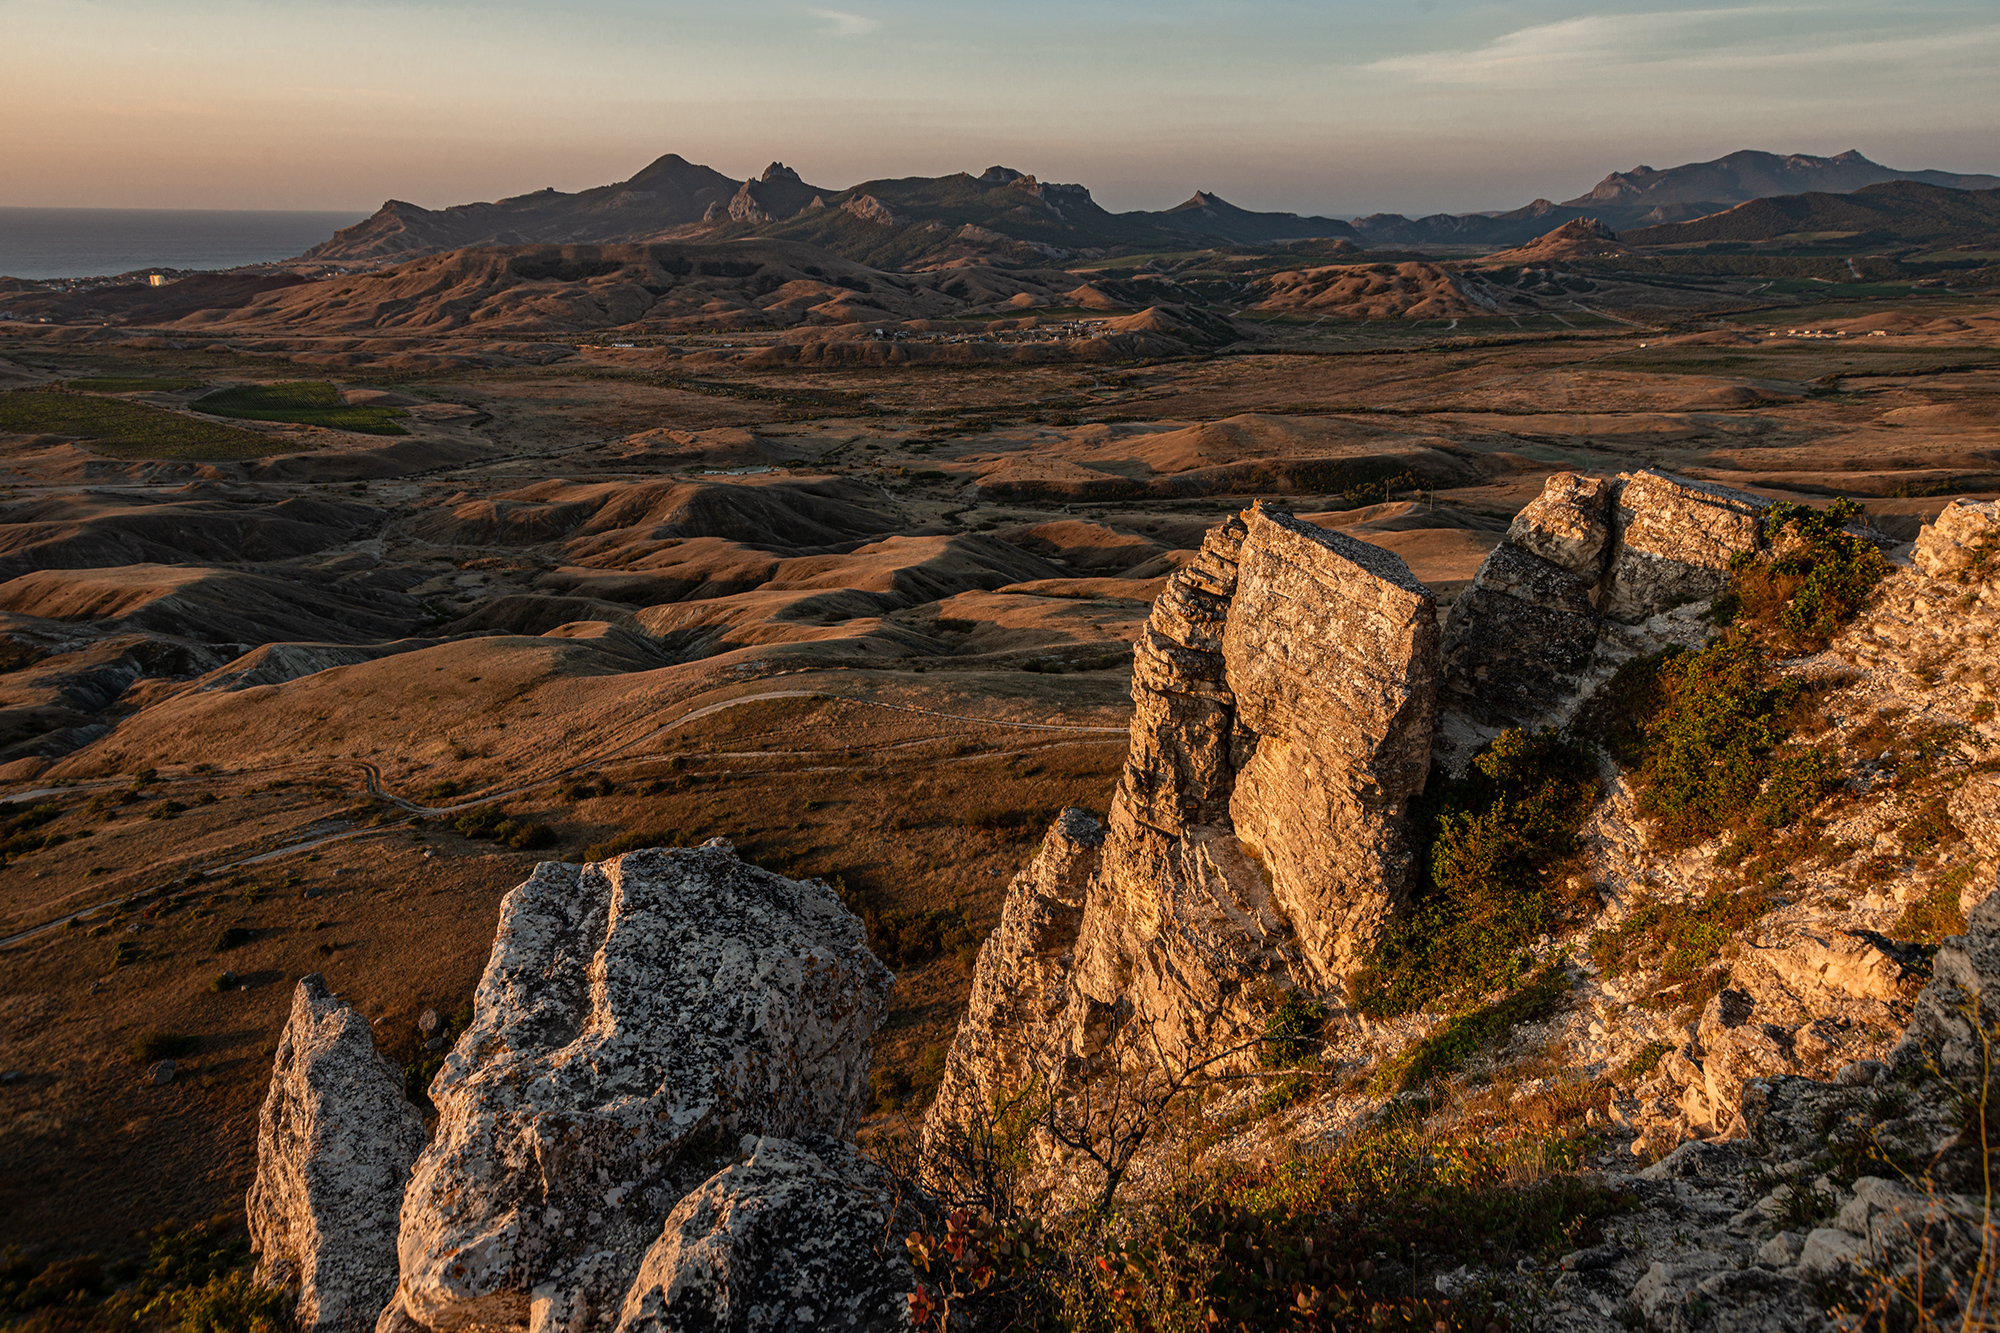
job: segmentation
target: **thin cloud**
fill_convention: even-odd
[[[1580,70],[1602,71],[1607,67],[1665,63],[1690,55],[1690,47],[1709,48],[1732,41],[1717,29],[1742,21],[1766,20],[1774,15],[1818,12],[1818,6],[1758,6],[1614,15],[1588,15],[1516,30],[1473,50],[1436,51],[1389,57],[1363,67],[1369,71],[1403,75],[1432,83],[1513,84],[1547,81],[1553,75]]]
[[[848,12],[819,9],[810,9],[809,14],[826,22],[827,26],[823,31],[824,35],[836,37],[852,37],[866,35],[880,29],[881,23],[877,19]]]

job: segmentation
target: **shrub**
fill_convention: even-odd
[[[177,1319],[178,1333],[287,1333],[295,1327],[292,1316],[295,1301],[291,1293],[258,1285],[248,1273],[240,1271],[212,1277],[204,1286],[177,1289],[162,1299],[165,1306]]]
[[[22,810],[16,803],[0,804],[0,860],[8,861],[52,844],[51,837],[62,842],[61,835],[46,835],[35,831],[62,815],[62,807],[53,801],[43,801]]]
[[[955,910],[930,909],[862,913],[871,949],[884,964],[892,968],[907,967],[946,952],[954,953],[968,963],[975,956],[983,937]]]
[[[633,851],[648,848],[668,848],[684,846],[683,835],[677,832],[663,831],[651,833],[629,833],[603,843],[593,844],[585,850],[584,859],[590,862],[601,861]]]
[[[1702,990],[1719,991],[1724,977],[1712,973],[1704,983],[1704,970],[1720,956],[1736,933],[1773,909],[1775,903],[1763,894],[1716,890],[1697,902],[1672,903],[1656,900],[1642,903],[1617,928],[1595,931],[1588,946],[1592,960],[1609,980],[1658,964],[1664,987],[1684,992],[1671,998],[1685,1004]]]
[[[1435,1295],[1435,1276],[1468,1261],[1510,1267],[1521,1257],[1545,1261],[1597,1239],[1602,1221],[1630,1202],[1602,1185],[1548,1172],[1575,1166],[1581,1143],[1563,1133],[1529,1131],[1518,1125],[1465,1126],[1440,1135],[1417,1112],[1393,1111],[1328,1152],[1271,1167],[1227,1168],[1184,1179],[1102,1229],[1057,1227],[1031,1236],[982,1238],[984,1247],[1005,1264],[1014,1245],[1030,1242],[1015,1264],[1038,1289],[1044,1318],[1016,1320],[1021,1325],[1118,1330],[1388,1329],[1473,1331],[1521,1325],[1488,1291],[1474,1290],[1448,1299]],[[910,1247],[927,1286],[939,1280],[939,1255],[960,1251],[919,1234]]]
[[[184,803],[171,799],[161,803],[147,817],[152,820],[171,820],[190,808]]]
[[[250,929],[238,926],[230,926],[218,933],[211,942],[210,950],[212,954],[225,952],[248,942],[253,938],[253,933]]]
[[[1642,695],[1650,706],[1638,720],[1637,753],[1643,756],[1636,779],[1639,812],[1655,821],[1657,838],[1668,851],[1694,846],[1729,827],[1752,822],[1774,827],[1790,823],[1836,787],[1840,780],[1840,764],[1829,749],[1779,751],[1791,731],[1796,711],[1806,700],[1806,684],[1790,679],[1768,684],[1765,656],[1749,639],[1730,635],[1703,649],[1657,659],[1657,684]]]
[[[1476,758],[1465,777],[1433,787],[1415,812],[1429,876],[1414,907],[1391,925],[1355,983],[1357,1007],[1374,1017],[1401,1014],[1451,994],[1484,992],[1517,981],[1528,965],[1525,950],[1571,906],[1552,885],[1578,848],[1577,833],[1599,794],[1593,748],[1548,729],[1534,735],[1515,728],[1503,734]]]
[[[1968,864],[1941,878],[1924,896],[1910,903],[1890,930],[1892,938],[1934,945],[1941,943],[1946,936],[1964,933],[1967,923],[1961,904],[1961,891],[1972,875],[1974,867]]]
[[[1795,653],[1819,651],[1861,608],[1890,567],[1878,548],[1867,539],[1845,531],[1846,522],[1864,512],[1862,506],[1843,496],[1823,511],[1792,503],[1775,504],[1764,515],[1763,528],[1774,549],[1769,558],[1741,552],[1732,563],[1733,575],[1727,590],[1714,601],[1714,614],[1720,624],[1736,624],[1753,636]]]
[[[196,1039],[190,1036],[159,1030],[153,1030],[145,1033],[135,1040],[131,1052],[134,1063],[143,1065],[166,1059],[175,1059],[191,1053],[196,1045]]]
[[[1329,1015],[1325,1006],[1316,1000],[1293,991],[1288,993],[1265,1023],[1258,1061],[1263,1068],[1274,1070],[1300,1067],[1316,1059],[1325,1025]]]

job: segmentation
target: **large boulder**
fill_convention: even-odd
[[[422,1119],[404,1095],[402,1073],[376,1051],[367,1019],[330,992],[319,973],[300,979],[287,1025],[280,1038],[257,1136],[257,1173],[248,1197],[248,1222],[260,1283],[298,1290],[297,1320],[308,1333],[353,1333],[371,1328],[397,1284],[396,1220],[411,1166],[425,1142]]]
[[[1622,476],[1613,509],[1613,545],[1598,606],[1607,617],[1632,623],[1681,604],[1711,598],[1727,585],[1732,559],[1740,552],[1760,549],[1762,515],[1772,502],[1736,490],[1648,470]]]
[[[400,1307],[417,1322],[438,1330],[586,1330],[617,1319],[641,1262],[684,1197],[734,1159],[740,1137],[852,1136],[865,1100],[869,1045],[893,979],[867,949],[861,924],[823,884],[795,881],[746,865],[718,840],[700,849],[642,850],[598,865],[544,864],[503,902],[497,940],[475,998],[475,1018],[430,1089],[440,1113],[435,1138],[417,1163],[402,1212]]]
[[[838,1140],[816,1138],[802,1142],[768,1139],[756,1141],[747,1160],[724,1169],[681,1200],[646,1254],[619,1313],[616,1333],[779,1333],[785,1329],[860,1330],[876,1333],[909,1328],[909,1294],[917,1283],[897,1221],[901,1197],[887,1173]]]

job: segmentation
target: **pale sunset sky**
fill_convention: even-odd
[[[619,181],[668,151],[741,178],[780,158],[822,187],[1007,164],[1049,180],[1085,183],[1108,209],[1167,208],[1201,187],[1246,207],[1332,214],[1496,209],[1583,193],[1608,171],[1713,158],[1739,148],[1829,154],[1853,147],[1893,167],[2000,173],[2000,4],[1993,0],[1806,0],[1797,4],[1559,3],[1554,0],[1234,0],[877,0],[680,2],[668,0],[0,0],[0,205],[340,209],[367,212],[390,196],[432,206]]]

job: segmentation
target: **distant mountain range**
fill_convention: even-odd
[[[753,180],[739,181],[670,153],[626,181],[568,195],[551,189],[502,200],[430,210],[392,199],[373,216],[300,255],[298,262],[373,267],[469,246],[635,242],[756,236],[801,241],[875,268],[926,268],[1003,258],[1034,263],[1213,245],[1251,245],[1310,239],[1344,239],[1372,247],[1423,245],[1508,246],[1524,244],[1575,218],[1593,217],[1621,231],[1696,218],[1779,193],[1850,191],[1893,180],[1958,191],[2000,188],[2000,177],[1889,169],[1852,151],[1826,158],[1745,151],[1661,171],[1645,166],[1610,174],[1587,194],[1560,204],[1543,199],[1507,212],[1430,215],[1377,214],[1352,220],[1242,209],[1206,191],[1169,210],[1111,213],[1098,205],[1084,186],[1046,182],[1000,165],[978,174],[875,180],[840,190],[814,186],[777,161]]]
[[[1656,247],[1696,243],[1837,240],[1848,248],[1857,243],[1890,246],[1902,244],[1953,245],[1992,241],[2000,232],[2000,189],[1951,188],[1909,180],[1895,180],[1840,194],[1817,191],[1748,201],[1725,211],[1687,222],[1627,230],[1619,238],[1629,245]]]

